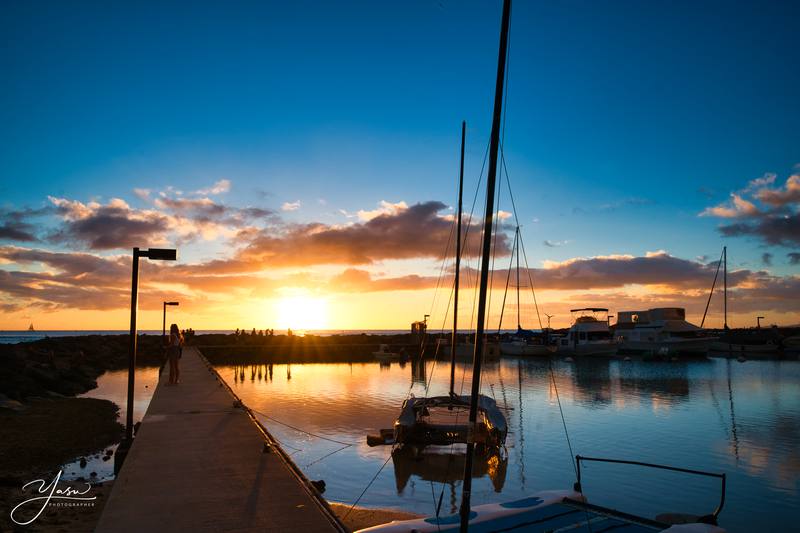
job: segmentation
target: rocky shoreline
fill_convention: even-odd
[[[3,436],[0,440],[0,531],[23,530],[23,526],[14,523],[8,515],[12,509],[37,489],[33,486],[23,493],[22,486],[36,479],[43,479],[48,483],[55,478],[63,464],[81,457],[99,453],[113,461],[106,449],[121,440],[123,428],[118,419],[119,408],[112,401],[74,397],[96,387],[98,377],[106,371],[127,367],[127,335],[54,338],[12,345],[0,345],[0,426]],[[77,508],[67,507],[48,508],[34,523],[24,527],[24,531],[93,531],[111,482],[93,483],[91,472],[86,472],[85,481],[92,484],[91,495],[99,496],[91,506]],[[144,337],[140,338],[139,363],[152,365],[160,362],[160,337]],[[59,488],[86,486],[80,480],[58,483]]]

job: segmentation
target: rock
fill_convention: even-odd
[[[85,457],[81,457],[79,463],[79,464],[81,468],[85,468],[87,465],[87,461]]]
[[[106,450],[105,453],[108,456],[112,456],[114,454],[114,450],[110,448]]]
[[[112,457],[110,456],[103,456],[102,459],[103,461],[107,461]]]
[[[0,408],[4,408],[16,411],[23,411],[27,408],[25,405],[18,401],[10,399],[3,397],[6,399],[0,399]]]
[[[312,486],[314,486],[320,493],[324,493],[326,488],[326,484],[324,480],[317,480],[315,481],[311,481]]]
[[[97,477],[97,473],[93,471],[93,472],[90,473],[90,477],[94,478]]]

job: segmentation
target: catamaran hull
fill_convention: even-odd
[[[696,523],[662,527],[641,524],[621,519],[612,515],[583,510],[583,505],[573,505],[586,500],[582,495],[573,491],[543,491],[526,498],[510,502],[487,504],[474,507],[470,511],[469,533],[484,533],[509,530],[537,532],[574,530],[579,531],[586,531],[588,526],[590,531],[603,531],[611,529],[636,533],[644,533],[658,531],[673,533],[724,533],[724,529],[712,525]],[[460,515],[452,515],[393,522],[361,530],[356,533],[424,533],[455,532],[460,530]]]

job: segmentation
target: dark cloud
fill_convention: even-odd
[[[710,287],[716,268],[716,261],[709,264],[678,258],[665,253],[653,253],[643,257],[621,256],[612,256],[574,259],[558,263],[553,263],[542,269],[533,269],[532,273],[538,288],[547,289],[574,289],[611,288],[634,284],[643,285],[666,285],[674,287],[691,288]],[[733,286],[745,280],[752,273],[749,271],[734,271],[728,273],[728,283]]]
[[[360,265],[388,259],[439,258],[443,256],[452,231],[453,223],[451,219],[437,215],[447,206],[439,201],[430,201],[376,216],[367,221],[344,226],[333,226],[320,223],[289,225],[279,234],[271,230],[263,231],[242,250],[236,259],[260,263],[264,266],[303,266],[321,264],[337,264]],[[464,248],[465,256],[475,256],[479,253],[480,239],[480,224],[476,221],[463,230],[467,236]],[[496,237],[498,255],[509,254],[508,238],[503,233]]]
[[[719,230],[725,237],[748,236],[756,236],[769,245],[792,246],[800,244],[800,213],[792,214],[775,214],[765,215],[751,222],[742,222],[719,226]]]
[[[791,253],[787,253],[787,258],[788,260],[790,265],[796,265],[800,264],[800,252],[789,252]]]
[[[772,264],[773,254],[769,253],[763,253],[762,256],[762,263],[766,266],[771,266]]]
[[[36,228],[31,224],[22,222],[4,221],[0,227],[0,240],[7,240],[21,242],[34,242],[39,240],[34,234]]]
[[[0,209],[0,240],[14,241],[19,242],[36,242],[40,240],[37,234],[37,226],[31,222],[31,219],[48,215],[53,213],[53,209],[48,207],[37,209],[25,208],[16,210]]]
[[[101,206],[85,217],[72,220],[65,220],[61,227],[48,235],[47,240],[55,244],[73,243],[82,244],[93,250],[107,250],[151,245],[165,242],[167,232],[169,228],[169,220],[166,216],[153,212],[146,217],[131,218],[131,210],[105,206]]]
[[[789,177],[784,187],[776,189],[766,187],[760,189],[755,193],[755,197],[761,201],[772,206],[777,206],[777,207],[800,203],[800,175],[796,174]]]
[[[800,175],[790,175],[783,187],[773,187],[776,176],[772,174],[767,174],[762,177],[751,181],[746,188],[736,193],[731,193],[731,199],[729,203],[706,208],[699,216],[713,216],[728,219],[734,219],[737,221],[721,225],[718,229],[721,234],[727,237],[749,236],[757,238],[767,244],[781,246],[792,246],[800,244]],[[760,201],[762,205],[755,205]]]

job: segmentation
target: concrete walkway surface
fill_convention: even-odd
[[[264,454],[264,438],[245,410],[234,406],[234,398],[226,386],[220,384],[198,351],[192,347],[185,347],[181,360],[181,382],[177,385],[168,385],[168,368],[164,371],[130,451],[116,480],[96,530],[100,533],[166,531],[187,532],[241,532],[270,531],[323,532],[338,531],[336,522],[276,451]]]

